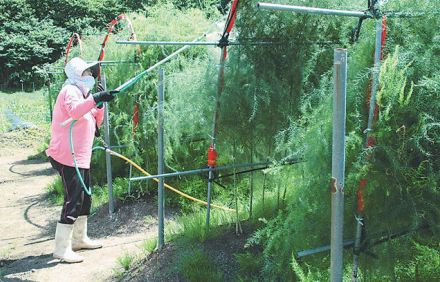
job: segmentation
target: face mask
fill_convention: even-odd
[[[84,95],[88,95],[89,92],[93,87],[95,83],[95,78],[94,80],[93,76],[81,76],[80,78],[76,80],[76,85],[80,88]]]

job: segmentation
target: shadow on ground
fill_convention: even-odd
[[[20,171],[20,166],[29,166],[36,165],[44,163],[50,163],[46,160],[37,159],[35,160],[23,160],[17,161],[11,164],[10,168],[9,166],[9,171],[14,174],[17,174],[21,176],[28,177],[42,176],[46,175],[47,176],[56,174],[56,171],[50,166],[46,168],[41,169],[41,168],[33,170],[28,170],[27,168],[25,173],[21,172]]]
[[[0,269],[1,276],[0,281],[32,281],[30,280],[26,280],[26,276],[34,271],[38,269],[49,268],[56,266],[59,262],[58,260],[54,260],[51,253],[49,254],[45,254],[38,256],[30,256],[19,259],[11,260],[0,260]]]

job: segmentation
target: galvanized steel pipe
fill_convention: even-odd
[[[346,93],[347,71],[347,50],[338,48],[334,52],[334,87],[333,110],[333,126],[332,149],[332,176],[331,199],[331,282],[342,282],[343,266],[343,226],[344,204],[344,188],[345,166],[345,142],[346,120]]]
[[[361,11],[355,11],[341,10],[329,9],[309,7],[299,6],[287,5],[267,3],[259,2],[257,5],[258,9],[265,10],[292,11],[290,12],[303,13],[323,15],[332,15],[352,17],[364,17],[369,18],[373,17],[369,13]]]

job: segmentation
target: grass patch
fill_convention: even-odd
[[[64,200],[64,187],[60,176],[57,176],[54,182],[51,183],[46,189],[48,193],[53,204],[58,205],[62,205]],[[98,186],[97,187],[93,187],[92,192],[92,203],[91,212],[92,214],[97,211],[97,210],[108,202],[108,191],[107,186],[102,187]]]
[[[175,221],[179,222],[182,226],[181,234],[187,239],[195,241],[203,242],[209,239],[215,238],[221,234],[221,230],[213,227],[232,223],[234,220],[234,214],[230,212],[226,212],[217,210],[212,210],[210,218],[210,227],[212,228],[206,229],[206,211],[200,210],[201,211],[188,215],[184,215],[180,217]]]
[[[208,256],[204,254],[202,250],[198,249],[193,249],[182,255],[180,259],[179,266],[179,272],[183,275],[185,279],[192,282],[201,281],[213,281],[211,282],[219,281],[223,281],[223,273],[217,269]]]
[[[275,192],[273,191],[269,191],[266,196],[264,201],[263,202],[260,198],[255,202],[253,210],[253,214],[251,220],[256,223],[260,221],[263,219],[267,220],[273,218],[277,213],[279,209],[279,208],[283,206],[282,202],[278,200],[278,198]]]
[[[142,245],[143,249],[147,254],[151,253],[156,250],[158,241],[157,238],[150,238],[152,239],[145,240]]]
[[[91,214],[95,213],[99,208],[108,203],[108,186],[106,185],[101,186],[92,184],[92,201]],[[61,177],[57,177],[56,180],[47,187],[47,190],[54,204],[62,204],[64,197],[64,188],[61,181]],[[129,198],[127,191],[128,191],[128,187],[127,180],[122,178],[116,178],[113,182],[113,187],[114,199],[123,201]],[[145,219],[148,220],[154,221],[154,219]],[[92,176],[92,182],[93,180],[93,174]]]
[[[16,130],[2,133],[0,131],[0,151],[6,153],[10,154],[10,149],[21,149],[38,148],[38,153],[45,150],[44,144],[47,142],[44,140],[48,140],[50,132],[49,125],[43,125],[38,128],[32,128]]]
[[[135,256],[130,254],[127,252],[121,256],[117,258],[117,263],[118,263],[117,267],[113,269],[113,271],[116,277],[120,279],[121,278],[126,274],[135,263]]]
[[[18,92],[10,93],[0,92],[0,99],[2,103],[0,107],[0,133],[10,131],[11,125],[4,113],[4,111],[8,109],[23,121],[27,121],[37,126],[46,125],[50,123],[50,117],[46,95],[47,89],[42,89],[37,91],[28,93],[29,92]]]
[[[28,160],[44,160],[48,161],[48,158],[45,152],[49,145],[50,140],[49,131],[46,137],[45,135],[43,142],[41,143],[40,144],[37,149],[37,153],[33,155],[29,156],[28,155]]]
[[[150,215],[148,215],[144,217],[144,220],[145,224],[149,225],[151,224],[155,224],[157,221],[158,220],[154,217]]]
[[[53,204],[54,203],[56,205],[62,205],[64,200],[64,188],[61,179],[61,177],[56,177],[56,178],[46,189]]]
[[[0,133],[9,131],[10,130],[12,126],[8,119],[7,118],[3,110],[4,109],[0,109]]]
[[[102,187],[98,186],[92,188],[92,203],[91,212],[92,214],[96,212],[99,208],[108,203],[108,198],[109,192],[108,194],[108,189],[107,185],[106,185]]]
[[[253,254],[249,252],[244,252],[246,253],[241,253],[233,254],[240,268],[239,281],[258,281],[260,272],[263,267],[264,263],[263,259],[261,255],[260,256]]]
[[[92,195],[93,199],[92,204],[92,213],[93,213],[102,206],[108,202],[109,194],[108,185],[106,184],[102,186],[96,185],[92,185]],[[133,198],[128,193],[128,182],[126,178],[120,178],[118,177],[113,180],[112,186],[113,190],[113,195],[114,199],[119,200],[123,202],[128,199]],[[93,174],[92,176],[92,182],[93,180]]]
[[[117,261],[120,267],[125,271],[129,270],[134,260],[134,256],[129,254],[130,253],[124,253],[123,255],[117,258]]]

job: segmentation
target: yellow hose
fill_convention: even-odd
[[[199,199],[193,197],[180,191],[165,183],[164,186],[170,190],[186,198],[204,205],[207,207],[208,203]],[[135,163],[133,161],[122,155],[109,149],[106,149],[110,154],[120,158],[130,163],[131,164],[140,171],[147,176],[148,176],[152,175],[150,174]],[[235,212],[235,211],[236,210],[225,207],[220,206],[213,204],[210,205],[213,207],[218,208],[226,211]],[[159,182],[159,178],[153,178],[154,181]]]

